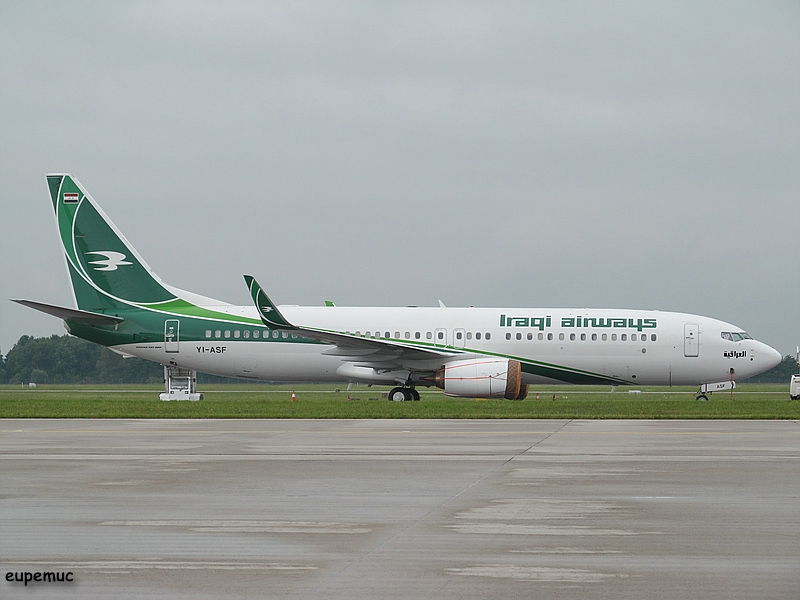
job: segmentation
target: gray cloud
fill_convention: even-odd
[[[400,3],[68,3],[5,2],[0,7],[0,170],[5,184],[0,238],[2,296],[70,303],[42,173],[63,170],[75,174],[158,273],[173,285],[236,303],[249,302],[240,274],[254,273],[278,303],[433,304],[500,306],[616,306],[688,311],[732,321],[786,354],[800,341],[800,274],[797,267],[797,224],[800,213],[800,11],[796,3]],[[20,335],[61,332],[59,321],[3,301],[0,305],[0,347],[6,353]]]

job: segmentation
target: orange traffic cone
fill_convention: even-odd
[[[537,392],[536,397],[536,401],[539,401],[540,399],[540,393]]]
[[[293,402],[297,401],[296,400],[296,395],[294,391],[292,391],[291,400]]]

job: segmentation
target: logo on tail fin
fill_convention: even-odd
[[[89,264],[102,266],[98,267],[93,270],[102,271],[113,271],[117,270],[119,266],[130,265],[134,263],[126,261],[126,255],[122,253],[114,251],[93,251],[84,253],[88,254],[105,256],[105,259],[88,262]]]

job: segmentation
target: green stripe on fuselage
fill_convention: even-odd
[[[141,307],[161,312],[177,315],[182,315],[213,320],[241,323],[256,326],[262,326],[261,320],[240,315],[234,315],[198,306],[180,298],[176,299],[154,303],[140,303]]]

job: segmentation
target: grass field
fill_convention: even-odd
[[[540,418],[643,419],[800,419],[800,402],[789,400],[788,385],[774,384],[741,385],[735,390],[731,400],[729,393],[716,393],[707,402],[694,400],[695,388],[637,387],[638,393],[622,388],[611,394],[609,387],[591,387],[541,386],[531,389],[529,397],[522,401],[451,398],[438,391],[421,391],[422,399],[418,402],[390,402],[384,397],[389,388],[356,387],[349,392],[343,388],[338,392],[331,385],[203,385],[205,399],[198,402],[165,402],[158,399],[161,386],[40,386],[34,389],[0,385],[0,418],[443,418]],[[292,391],[296,391],[297,401],[290,400]]]

